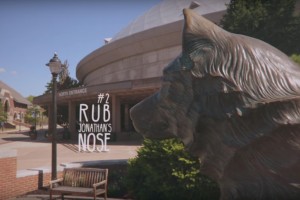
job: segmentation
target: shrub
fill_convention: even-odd
[[[126,178],[126,182],[133,197],[140,200],[150,200],[187,199],[199,200],[204,199],[219,199],[220,192],[217,184],[204,175],[201,175],[200,170],[199,161],[186,152],[182,143],[174,139],[159,141],[145,139],[143,146],[138,151],[137,157],[129,161],[129,165],[128,174]]]
[[[118,166],[110,167],[108,177],[108,195],[109,197],[118,198],[123,198],[127,193],[126,183],[124,180],[125,177],[127,173],[127,165],[116,165]]]

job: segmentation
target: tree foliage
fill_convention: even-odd
[[[0,100],[0,122],[6,122],[8,117],[8,116],[4,109],[2,102]]]
[[[40,118],[41,114],[42,114],[41,109],[39,106],[35,105],[31,107],[29,107],[26,111],[26,113],[24,119],[26,123],[34,125],[39,123],[40,122]]]
[[[29,102],[33,103],[34,96],[31,95],[26,98]]]
[[[295,54],[292,54],[291,59],[292,57],[292,60],[298,64],[299,64],[299,68],[300,66],[300,53],[299,55]]]
[[[223,28],[231,32],[247,35],[256,38],[260,39],[274,46],[287,54],[300,53],[300,16],[295,14],[295,0],[231,0],[227,8],[227,12],[221,21]]]
[[[65,61],[62,65],[62,72],[58,75],[57,90],[57,91],[69,89],[78,87],[82,86],[82,83],[81,83],[77,80],[70,77],[69,72],[69,65],[67,61]],[[58,104],[57,115],[57,123],[64,126],[67,125],[68,121],[68,110],[67,106],[59,106]],[[44,93],[44,94],[48,94],[52,93],[53,86],[52,81],[46,84],[46,90]],[[45,108],[45,110],[44,114],[47,115],[48,115],[48,108]]]
[[[220,194],[217,184],[205,176],[200,174],[200,165],[198,160],[186,152],[182,143],[174,139],[160,141],[148,140],[144,141],[143,147],[138,150],[138,154],[136,158],[130,160],[129,165],[128,174],[126,182],[132,194],[136,199],[145,200],[150,200],[157,199],[155,200],[191,199],[195,200],[200,199],[218,199]]]
[[[78,87],[82,85],[79,81],[70,77],[69,72],[69,65],[67,61],[65,61],[63,65],[62,63],[62,72],[58,75],[58,79],[57,88],[58,91],[67,89],[74,88]],[[50,82],[48,82],[46,86],[46,91],[43,93],[46,94],[52,93],[53,84],[51,80]]]

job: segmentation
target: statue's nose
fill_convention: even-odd
[[[142,129],[147,129],[147,127],[149,124],[151,120],[151,117],[155,114],[153,113],[156,109],[155,110],[156,106],[157,103],[155,95],[153,95],[149,97],[140,102],[130,109],[130,116],[132,120],[133,124],[134,127],[136,131],[141,133],[145,131],[145,130]]]

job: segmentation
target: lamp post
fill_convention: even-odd
[[[62,71],[61,62],[56,53],[55,53],[53,57],[53,58],[50,59],[49,63],[46,64],[46,66],[49,66],[52,76],[52,103],[53,111],[52,130],[52,171],[51,180],[53,180],[57,179],[57,146],[56,135],[57,111],[57,100],[56,96],[57,86],[57,81],[56,81],[58,74]]]

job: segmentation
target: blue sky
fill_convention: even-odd
[[[26,97],[30,95],[39,96],[46,90],[45,86],[51,79],[51,75],[49,69],[45,65],[53,56],[56,51],[62,62],[68,59],[70,74],[71,77],[76,78],[75,72],[77,64],[81,59],[94,50],[100,47],[104,44],[104,38],[112,37],[136,18],[162,0],[0,0],[0,79]]]

